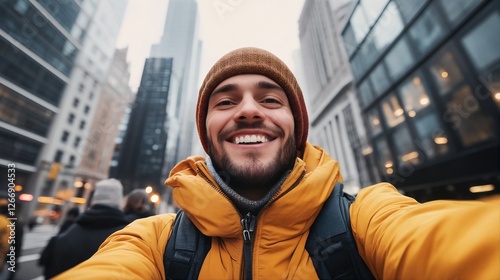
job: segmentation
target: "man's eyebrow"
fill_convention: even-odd
[[[280,86],[276,84],[265,81],[260,81],[257,85],[256,87],[262,89],[275,89],[279,90],[283,92],[285,92],[283,88]]]
[[[218,88],[212,92],[211,96],[213,96],[220,93],[224,92],[228,92],[237,90],[238,88],[239,87],[235,84],[228,84],[223,86],[222,86]]]

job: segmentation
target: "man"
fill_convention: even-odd
[[[196,116],[199,136],[208,158],[191,157],[179,163],[171,172],[166,184],[172,187],[175,201],[203,234],[212,237],[211,248],[205,258],[199,274],[199,279],[314,279],[318,277],[305,246],[310,228],[336,183],[342,180],[338,163],[320,148],[307,143],[308,118],[301,90],[294,76],[283,62],[269,52],[254,48],[243,48],[231,52],[220,59],[207,74],[199,93]],[[390,184],[379,184],[362,190],[350,208],[352,228],[360,254],[377,279],[500,279],[500,199],[485,201],[437,201],[421,204],[400,194]],[[166,244],[170,236],[175,215],[167,214],[136,221],[107,239],[91,259],[56,279],[88,279],[114,277],[118,279],[165,279],[163,256]],[[251,237],[251,242],[244,244],[243,232]],[[253,231],[244,231],[247,223],[254,226]],[[250,248],[250,253],[244,256],[244,248]]]
[[[123,186],[117,179],[107,179],[97,182],[96,184],[90,208],[77,218],[75,222],[67,229],[63,232],[51,238],[48,244],[42,253],[39,262],[40,265],[45,266],[44,275],[47,280],[58,274],[88,259],[96,252],[103,241],[111,234],[128,224],[125,215],[120,209],[123,196]]]

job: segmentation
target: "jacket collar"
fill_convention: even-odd
[[[270,225],[269,229],[274,229],[267,238],[278,239],[288,238],[292,235],[302,234],[307,231],[318,214],[323,204],[331,192],[335,183],[342,180],[339,169],[338,163],[320,148],[307,143],[304,153],[303,159],[297,158],[293,169],[276,194],[260,213],[258,219],[258,225]],[[166,180],[166,184],[172,187],[174,200],[186,213],[197,227],[206,235],[233,238],[241,236],[242,228],[240,222],[241,218],[232,203],[222,191],[208,170],[203,157],[190,157],[177,165],[172,171],[170,177]],[[262,233],[267,234],[264,229]]]

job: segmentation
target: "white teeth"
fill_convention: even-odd
[[[244,144],[255,143],[262,143],[269,142],[269,141],[266,136],[256,135],[247,135],[243,136],[235,137],[234,142],[235,144],[246,143]]]

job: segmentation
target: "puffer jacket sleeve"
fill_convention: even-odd
[[[105,240],[101,245],[99,249],[91,258],[75,267],[58,275],[54,279],[104,279],[108,280],[115,279],[164,279],[165,275],[163,267],[163,255],[166,244],[170,236],[173,222],[175,218],[175,214],[164,214],[136,220],[121,230],[114,233]]]
[[[359,194],[350,209],[352,228],[361,255],[377,279],[500,279],[500,197],[496,196],[486,200],[462,201],[441,200],[419,203],[413,199],[402,195],[390,184],[380,184],[363,189]]]

